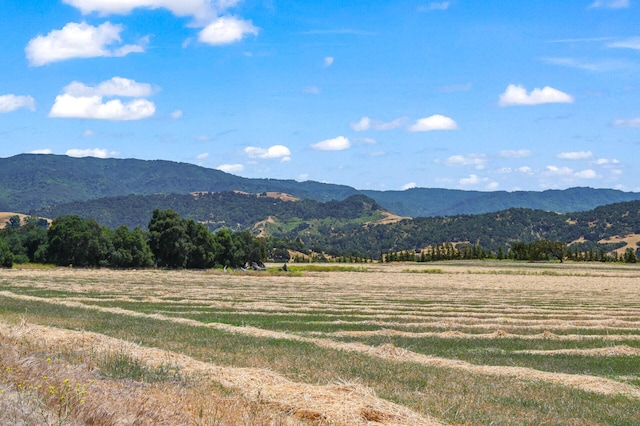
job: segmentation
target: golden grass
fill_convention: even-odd
[[[296,420],[312,420],[325,422],[329,424],[365,425],[374,420],[397,425],[438,425],[435,420],[427,419],[401,406],[378,398],[373,391],[357,383],[338,383],[324,386],[293,382],[270,370],[224,367],[202,362],[178,353],[142,346],[94,333],[65,330],[23,323],[14,327],[0,321],[0,339],[4,345],[17,345],[21,342],[31,342],[31,349],[47,353],[86,352],[83,356],[98,356],[115,351],[123,351],[133,358],[141,360],[153,366],[169,363],[176,366],[189,377],[197,377],[197,383],[217,383],[242,393],[244,400],[255,401],[275,407],[279,413],[278,420],[288,424]],[[123,401],[116,402],[109,398],[113,392],[112,386],[119,386],[109,381],[91,382],[92,376],[86,371],[67,372],[76,381],[85,381],[93,383],[86,399],[93,402],[82,406],[78,415],[83,421],[107,425],[116,415],[120,424],[186,424],[195,422],[191,408],[200,405],[193,400],[194,394],[184,390],[148,387],[140,395],[132,394],[119,395]],[[45,368],[41,360],[30,358],[10,362],[14,366],[27,366],[20,375],[28,375],[30,380],[40,377]],[[46,374],[51,376],[55,373],[47,369]],[[172,403],[167,406],[167,396]],[[208,411],[214,411],[208,403]],[[4,355],[3,364],[8,362]]]
[[[375,336],[451,339],[513,339],[567,342],[594,340],[609,342],[640,340],[640,270],[637,266],[600,264],[523,264],[511,262],[450,262],[437,264],[442,274],[419,274],[402,272],[408,265],[367,265],[368,272],[307,271],[297,276],[280,276],[265,274],[225,274],[209,271],[126,271],[59,269],[51,270],[0,270],[0,284],[10,284],[9,290],[0,292],[0,297],[37,301],[142,318],[150,318],[197,327],[209,327],[228,332],[300,342],[341,352],[354,352],[391,362],[408,363],[455,371],[462,374],[509,378],[521,382],[544,382],[592,393],[640,399],[640,388],[615,379],[579,374],[556,373],[523,367],[478,365],[459,360],[421,354],[389,343],[374,346],[353,342],[339,342],[333,338]],[[61,348],[82,346],[100,352],[126,347],[127,352],[151,364],[169,360],[189,377],[234,390],[233,404],[249,406],[259,400],[259,407],[267,407],[269,421],[344,424],[364,424],[375,421],[382,424],[436,424],[434,420],[376,396],[372,389],[355,382],[306,383],[285,378],[286,372],[218,366],[159,349],[145,348],[105,336],[53,329],[32,325],[19,329],[5,325],[0,332],[16,341],[20,332],[26,340],[39,342],[53,352]],[[639,356],[640,350],[624,343],[600,348],[514,351],[518,354],[608,357]],[[251,318],[270,317],[276,325],[271,329],[215,323],[207,324],[185,316],[199,312],[210,314],[232,312],[251,324]],[[289,332],[278,328],[278,321],[305,322],[308,317],[317,326],[328,325],[327,331]],[[38,297],[19,295],[24,291],[60,292],[60,297]],[[157,304],[159,310],[150,315],[135,311],[136,305]],[[378,328],[364,331],[334,331],[345,325]],[[132,309],[96,306],[125,303]],[[412,264],[412,268],[429,268],[433,266]],[[177,386],[175,392],[188,394],[187,390]]]
[[[640,234],[631,234],[624,236],[618,236],[600,240],[599,242],[604,244],[609,243],[613,243],[624,242],[626,245],[615,250],[619,256],[624,255],[627,249],[632,249],[635,251],[638,247],[638,243],[640,243]]]
[[[9,220],[11,216],[19,216],[22,221],[27,216],[23,214],[8,212],[0,212],[0,229],[4,228]]]
[[[197,321],[183,318],[173,318],[158,314],[149,315],[119,308],[104,308],[83,304],[78,302],[58,301],[52,303],[57,303],[72,307],[80,307],[105,312],[158,319],[177,323],[209,327],[224,331],[249,335],[264,338],[285,339],[316,344],[321,347],[344,351],[361,353],[389,360],[398,361],[413,362],[424,365],[466,371],[470,373],[497,376],[511,377],[523,380],[536,380],[565,385],[586,391],[609,395],[623,394],[640,400],[640,389],[629,385],[612,380],[593,376],[544,372],[528,368],[503,366],[478,366],[467,362],[424,355],[388,345],[374,347],[359,343],[346,343],[320,338],[309,338],[287,333],[268,330],[247,326],[238,327],[226,324],[215,323],[203,324]],[[0,292],[0,296],[42,301],[49,300],[30,296],[17,296],[7,292]],[[235,386],[232,381],[221,384],[242,389],[247,387],[246,382]],[[505,336],[506,333],[498,331],[497,335]]]

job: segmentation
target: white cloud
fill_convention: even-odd
[[[499,183],[494,181],[490,181],[486,186],[485,189],[490,190],[495,190],[499,187]]]
[[[339,136],[339,137],[322,141],[311,145],[312,148],[316,150],[329,151],[338,151],[345,150],[350,148],[350,140],[343,136]]]
[[[56,96],[55,102],[50,111],[49,117],[58,118],[74,118],[97,119],[121,121],[138,120],[150,117],[155,113],[155,104],[145,99],[137,99],[124,103],[118,99],[110,100],[104,103],[102,97],[98,96],[84,97],[77,97],[67,94]]]
[[[501,106],[540,105],[538,104],[555,103],[573,103],[574,101],[572,96],[556,89],[547,86],[541,89],[537,88],[528,93],[524,87],[519,85],[510,84],[504,93],[500,95],[499,104]]]
[[[441,115],[438,114],[423,118],[421,118],[407,129],[411,132],[422,132],[438,130],[457,130],[458,126],[456,122],[452,119],[448,117]]]
[[[183,117],[183,112],[180,110],[174,110],[170,115],[172,119],[179,119]]]
[[[309,178],[309,174],[305,173],[303,173],[298,176],[296,180],[301,181],[307,181]]]
[[[63,90],[64,93],[76,97],[104,96],[111,97],[148,97],[153,93],[153,89],[151,85],[146,83],[139,83],[130,79],[119,77],[114,77],[111,79],[103,82],[94,87],[88,86],[78,81],[74,81],[68,85]]]
[[[217,167],[217,169],[226,173],[236,173],[241,172],[244,170],[244,166],[241,164],[222,164]]]
[[[39,149],[28,152],[31,154],[51,154],[52,152],[52,150],[50,149]]]
[[[450,2],[446,1],[442,1],[444,2],[431,2],[426,8],[422,8],[430,11],[441,11],[446,10],[450,7]]]
[[[531,174],[533,173],[533,169],[531,167],[527,166],[523,166],[516,169],[519,172],[527,174]]]
[[[563,152],[556,155],[556,158],[560,159],[571,160],[583,160],[591,158],[594,154],[590,151],[578,151],[574,152]]]
[[[597,178],[597,174],[594,170],[590,169],[588,169],[575,173],[575,176],[582,179],[593,179]]]
[[[522,149],[520,150],[503,150],[499,152],[500,157],[507,158],[523,158],[530,157],[532,153],[531,152],[531,151],[526,149]]]
[[[454,155],[449,157],[444,163],[450,166],[462,166],[471,165],[475,166],[478,170],[484,169],[486,164],[486,156],[483,154],[470,154],[465,156],[461,155]]]
[[[30,65],[35,66],[41,66],[49,63],[76,58],[107,57],[112,56],[123,56],[135,52],[144,52],[146,39],[142,39],[139,45],[127,45],[110,51],[109,46],[121,41],[120,34],[123,26],[106,22],[97,27],[83,23],[69,23],[60,30],[54,30],[45,36],[38,36],[30,41],[25,49]]]
[[[324,65],[325,67],[329,67],[334,63],[335,59],[334,57],[329,56],[324,58]]]
[[[559,168],[559,167],[552,165],[546,167],[547,173],[551,175],[569,175],[573,174],[573,169],[566,167]]]
[[[629,0],[596,0],[588,7],[589,9],[594,8],[601,8],[614,9],[629,8],[630,4]]]
[[[248,157],[256,159],[270,159],[281,158],[281,161],[290,161],[291,151],[286,146],[280,145],[275,145],[266,149],[262,148],[249,146],[244,149],[244,152]]]
[[[617,119],[613,121],[612,125],[615,127],[623,127],[636,128],[640,128],[640,116],[639,118],[625,119]]]
[[[249,34],[257,35],[260,30],[250,22],[231,16],[224,16],[215,20],[205,27],[199,34],[199,41],[212,45],[221,45],[228,44],[239,41]]]
[[[350,123],[350,127],[355,131],[365,131],[370,129],[371,125],[371,119],[366,116],[361,118],[358,122],[353,123],[355,122]]]
[[[65,154],[71,157],[88,157],[107,158],[112,157],[119,154],[118,152],[112,151],[105,149],[97,148],[92,149],[69,149]]]
[[[549,57],[540,59],[545,62],[556,65],[580,69],[595,72],[608,72],[612,71],[636,68],[636,65],[630,61],[617,59],[605,59],[593,61],[585,61],[573,58],[552,58]]]
[[[35,111],[35,101],[33,97],[29,96],[19,96],[12,94],[9,94],[0,96],[0,113],[5,113],[14,111],[21,108],[26,108]]]
[[[361,118],[358,122],[354,122],[350,123],[350,127],[355,131],[365,131],[373,128],[374,130],[383,131],[392,130],[401,127],[407,123],[407,119],[403,117],[396,119],[390,122],[385,122],[377,120],[373,120],[366,116]]]
[[[607,44],[607,47],[614,48],[626,48],[636,50],[640,50],[640,37],[633,37],[625,39],[612,42]]]
[[[375,145],[378,143],[376,139],[370,138],[358,138],[356,141],[361,143],[371,145]]]
[[[406,190],[410,189],[418,187],[416,186],[418,185],[414,182],[410,182],[402,186],[402,190]]]
[[[616,159],[612,159],[600,158],[595,161],[594,162],[595,165],[602,166],[607,166],[616,165],[620,164],[620,161]]]
[[[480,183],[480,179],[477,175],[473,174],[472,173],[469,177],[460,179],[459,183],[462,185],[467,186],[472,185],[476,185]]]
[[[204,159],[208,158],[209,157],[209,153],[202,153],[198,155],[197,156],[196,158],[201,160]]]
[[[63,118],[77,118],[111,120],[121,121],[138,120],[150,117],[155,113],[155,104],[148,100],[140,98],[134,99],[128,102],[124,102],[119,99],[112,99],[105,102],[103,98],[116,96],[127,97],[135,97],[148,96],[153,92],[150,85],[143,83],[138,83],[133,80],[119,77],[115,77],[110,80],[101,83],[94,87],[87,86],[82,83],[75,81],[65,87],[62,95],[57,96],[48,117]]]
[[[85,138],[92,137],[96,135],[96,132],[92,130],[88,129],[89,130],[85,130],[82,135]]]
[[[177,16],[192,16],[199,20],[203,20],[210,19],[216,15],[216,10],[223,10],[236,4],[239,0],[220,0],[216,1],[206,0],[63,0],[63,2],[72,6],[78,9],[84,14],[97,13],[103,16],[114,14],[128,14],[133,10],[137,8],[157,9],[162,8],[167,9]]]

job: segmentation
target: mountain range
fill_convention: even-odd
[[[412,217],[446,216],[488,213],[515,207],[565,213],[590,210],[602,205],[636,200],[640,200],[640,193],[622,191],[611,189],[577,188],[558,190],[508,192],[504,191],[487,192],[428,188],[415,188],[403,191],[384,191],[360,190],[349,186],[307,181],[244,178],[216,170],[185,163],[158,160],[79,158],[47,154],[22,154],[0,159],[0,211],[29,213],[66,204],[115,197],[140,195],[207,193],[231,191],[240,191],[257,194],[268,192],[286,193],[298,198],[319,201],[341,201],[358,194],[368,196],[383,208],[399,216]]]

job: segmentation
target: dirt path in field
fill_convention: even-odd
[[[275,372],[265,369],[222,367],[196,360],[190,357],[170,351],[141,346],[96,333],[74,331],[28,324],[10,326],[0,321],[0,336],[6,339],[32,342],[40,350],[51,352],[84,350],[90,351],[93,356],[115,352],[124,353],[151,366],[171,365],[177,366],[182,374],[202,380],[218,382],[225,387],[239,390],[249,399],[276,406],[296,419],[318,422],[323,424],[364,425],[376,424],[385,425],[412,425],[435,426],[443,424],[433,419],[425,418],[403,406],[378,398],[371,389],[356,383],[341,383],[324,386],[293,382]]]
[[[217,323],[210,323],[206,324],[193,320],[182,318],[173,318],[157,314],[152,315],[116,308],[105,308],[74,302],[20,295],[5,291],[1,291],[0,296],[18,299],[39,301],[124,315],[149,318],[201,327],[209,327],[228,332],[245,334],[257,337],[268,338],[286,339],[312,343],[322,347],[338,350],[363,353],[385,359],[402,362],[415,362],[423,365],[461,370],[474,374],[511,377],[521,380],[533,380],[554,383],[600,394],[613,395],[621,394],[633,398],[640,399],[640,388],[612,380],[593,376],[546,372],[524,367],[496,366],[475,365],[467,362],[419,354],[387,344],[378,347],[374,347],[359,343],[346,343],[320,338],[309,338],[287,333],[271,331],[247,326],[241,327]]]

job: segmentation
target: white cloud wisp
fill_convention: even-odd
[[[349,139],[343,136],[339,136],[339,137],[331,139],[324,140],[317,143],[310,145],[314,150],[329,151],[340,151],[345,150],[350,148],[350,143]]]
[[[65,87],[62,95],[57,95],[48,117],[61,118],[75,118],[123,121],[140,120],[153,116],[156,108],[154,103],[143,98],[152,94],[152,89],[150,85],[119,77],[115,77],[110,80],[101,83],[94,87],[87,86],[82,83],[75,81]],[[104,101],[104,97],[113,97],[115,96],[136,98],[128,102],[124,102],[118,98]]]
[[[8,94],[0,96],[0,113],[5,113],[14,111],[21,108],[26,108],[32,111],[35,111],[35,101],[33,97],[29,96],[20,96],[12,94]]]
[[[275,145],[266,149],[258,147],[249,146],[244,149],[244,153],[250,158],[255,159],[273,159],[280,158],[282,162],[290,161],[291,157],[291,152],[289,148],[285,146],[281,145]]]
[[[423,118],[421,118],[407,129],[411,132],[423,132],[439,130],[457,130],[458,126],[456,122],[452,119],[448,117],[441,115],[438,114]]]
[[[500,95],[499,102],[499,106],[520,106],[537,105],[551,103],[574,103],[574,98],[570,95],[554,88],[547,86],[541,89],[537,87],[528,93],[524,87],[519,85],[510,84],[507,88],[504,93]]]
[[[106,22],[97,27],[83,23],[69,23],[60,30],[54,30],[45,36],[38,36],[30,41],[25,49],[27,58],[31,66],[41,66],[51,63],[77,58],[107,57],[114,56],[125,56],[130,53],[145,51],[146,38],[136,45],[127,45],[114,49],[108,47],[121,41],[120,33],[123,29],[121,25],[116,25]]]

